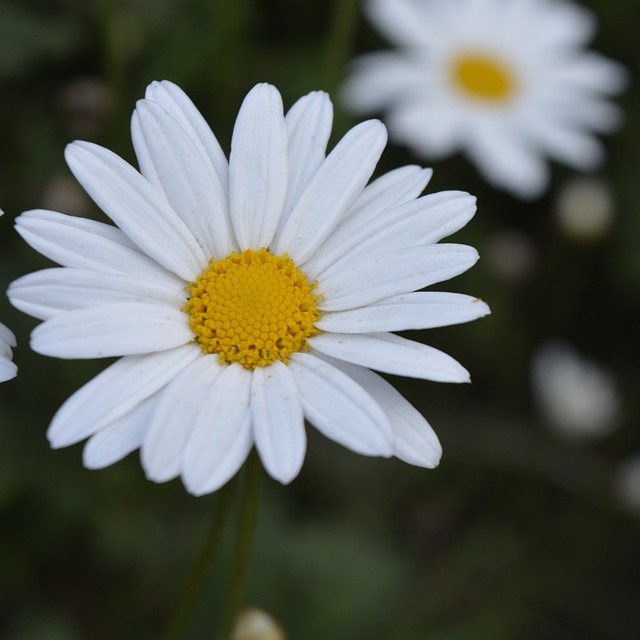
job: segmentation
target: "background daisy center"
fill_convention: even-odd
[[[505,102],[512,97],[516,87],[516,83],[511,70],[505,63],[490,54],[475,52],[469,52],[458,56],[452,61],[452,77],[455,87],[468,97],[491,102]]]
[[[240,254],[234,252],[224,259],[216,261],[212,259],[210,265],[188,288],[191,295],[183,310],[190,316],[190,325],[204,353],[217,353],[222,362],[231,363],[237,362],[249,369],[270,364],[277,359],[286,363],[292,353],[307,349],[306,339],[320,332],[313,324],[321,317],[317,307],[318,296],[313,293],[317,283],[309,283],[306,277],[286,254],[279,256],[273,255],[265,247],[257,251],[249,249]]]

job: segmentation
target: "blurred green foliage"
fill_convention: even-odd
[[[554,216],[554,194],[571,172],[556,166],[550,195],[525,205],[487,187],[461,157],[437,163],[430,190],[465,189],[479,196],[479,215],[454,241],[476,245],[486,260],[444,289],[480,295],[492,305],[493,315],[472,325],[425,332],[419,338],[458,357],[473,372],[473,387],[397,380],[393,381],[431,421],[444,444],[444,461],[436,472],[412,468],[400,462],[360,458],[310,431],[308,456],[302,474],[288,488],[266,481],[250,577],[248,603],[264,608],[281,621],[290,638],[345,640],[635,640],[640,629],[638,519],[620,507],[612,487],[616,469],[625,456],[640,449],[638,388],[640,276],[640,200],[636,189],[640,140],[640,90],[633,84],[621,100],[628,118],[623,132],[607,140],[611,160],[600,174],[617,196],[615,229],[601,242],[579,246],[560,234]],[[282,91],[286,105],[313,88],[334,91],[350,55],[385,45],[346,0],[189,0],[4,0],[0,5],[0,205],[7,214],[0,222],[0,284],[47,264],[12,231],[11,220],[23,210],[44,206],[84,215],[101,216],[78,191],[63,163],[63,145],[77,137],[94,140],[133,160],[128,128],[129,115],[149,80],[167,78],[179,83],[193,98],[226,148],[241,98],[256,81],[272,81]],[[0,637],[10,640],[63,640],[161,637],[171,618],[213,513],[216,496],[193,499],[177,481],[159,486],[145,480],[136,455],[100,472],[82,468],[80,446],[51,452],[45,437],[46,425],[61,402],[105,364],[54,361],[28,351],[28,334],[36,323],[1,301],[1,319],[17,333],[19,378],[0,386]],[[620,381],[625,410],[617,433],[598,444],[568,442],[544,427],[532,404],[528,367],[533,349],[545,338],[561,336],[610,366]],[[594,47],[636,70],[640,68],[635,33],[638,7],[625,0],[590,0],[601,21]],[[228,531],[186,634],[192,640],[212,638],[224,599],[232,545]],[[526,242],[534,259],[531,272],[518,279],[505,278],[490,260],[495,241],[505,230]],[[379,172],[417,160],[393,144],[385,151]],[[334,140],[354,123],[337,105]]]

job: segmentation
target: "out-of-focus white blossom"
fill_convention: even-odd
[[[539,196],[546,190],[549,179],[545,156],[581,170],[593,170],[605,157],[601,143],[591,134],[610,132],[620,125],[620,110],[606,98],[620,92],[626,84],[626,72],[619,64],[585,48],[597,28],[594,14],[572,2],[548,0],[368,0],[363,4],[368,18],[398,50],[369,53],[356,59],[342,91],[343,103],[357,113],[386,112],[386,122],[391,138],[409,146],[419,157],[440,158],[459,150],[466,154],[487,181],[524,199]]]
[[[594,178],[580,177],[568,181],[559,192],[556,203],[556,213],[558,224],[563,233],[571,240],[579,242],[591,242],[596,241],[606,235],[612,224],[614,216],[614,198],[611,189],[602,181]]]
[[[555,342],[544,345],[534,356],[532,364],[532,378],[534,395],[540,411],[548,426],[565,436],[580,439],[597,439],[606,436],[616,428],[620,407],[620,400],[613,375],[603,367],[586,359],[566,344]]]
[[[231,640],[286,640],[286,636],[281,626],[269,614],[262,610],[257,608],[250,608],[242,611],[238,617],[236,624],[232,633]]]

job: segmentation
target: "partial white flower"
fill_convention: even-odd
[[[13,378],[17,375],[17,366],[12,361],[12,347],[16,347],[16,340],[14,335],[4,324],[0,323],[0,383]],[[5,214],[0,208],[0,216]]]
[[[17,366],[12,361],[12,347],[16,346],[15,336],[4,324],[0,323],[0,382],[3,382],[13,378],[17,375]]]
[[[30,245],[62,266],[24,276],[11,285],[8,296],[16,307],[44,321],[33,331],[31,345],[39,353],[61,358],[122,357],[64,402],[47,432],[52,447],[64,447],[89,437],[83,456],[87,468],[105,467],[139,447],[146,476],[159,483],[180,476],[189,491],[198,495],[216,490],[235,474],[254,444],[269,475],[286,484],[298,474],[306,451],[305,418],[326,436],[362,455],[394,456],[425,467],[436,467],[442,452],[436,436],[421,414],[370,367],[388,373],[445,382],[468,382],[468,372],[447,354],[389,332],[443,326],[473,320],[490,312],[486,304],[468,295],[415,291],[465,272],[479,257],[472,247],[437,242],[465,225],[475,212],[475,198],[453,190],[419,197],[432,173],[412,165],[393,171],[367,185],[386,143],[386,129],[377,121],[364,122],[352,130],[325,156],[332,123],[332,106],[326,94],[317,91],[302,98],[284,115],[280,94],[272,85],[258,84],[245,98],[236,121],[229,161],[198,110],[176,84],[154,81],[132,115],[132,135],[141,173],[106,149],[83,141],[70,144],[65,154],[70,168],[87,192],[117,226],[42,210],[25,212],[17,219],[17,230]]]
[[[366,0],[364,5],[368,18],[399,50],[370,53],[357,59],[341,93],[346,106],[358,113],[386,111],[390,137],[409,146],[419,156],[438,159],[459,150],[465,152],[487,181],[524,198],[538,196],[546,189],[549,177],[544,155],[580,170],[592,170],[603,161],[603,147],[591,132],[610,132],[620,125],[620,110],[606,98],[623,90],[627,74],[620,65],[596,53],[583,49],[595,31],[596,19],[589,11],[570,2],[550,0]]]
[[[617,426],[620,408],[620,400],[614,376],[603,367],[584,358],[568,345],[554,342],[544,345],[534,355],[532,363],[532,378],[534,395],[541,413],[548,425],[565,436],[582,439],[597,439],[609,435]]]

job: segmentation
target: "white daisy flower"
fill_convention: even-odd
[[[525,198],[541,195],[550,179],[543,155],[581,170],[591,170],[603,161],[603,145],[590,133],[613,131],[620,123],[620,110],[605,98],[624,89],[626,73],[620,65],[598,54],[582,49],[595,32],[596,20],[589,11],[563,0],[367,0],[364,7],[371,22],[400,50],[371,53],[356,60],[342,92],[344,103],[359,114],[387,110],[387,124],[391,137],[409,146],[418,156],[440,158],[459,150],[466,153],[487,181]]]
[[[28,211],[17,219],[17,230],[30,245],[62,266],[23,276],[11,285],[8,296],[16,307],[44,321],[32,332],[32,348],[42,354],[62,358],[121,357],[67,400],[54,417],[47,435],[53,447],[63,447],[88,438],[83,459],[88,468],[106,467],[138,447],[147,477],[159,483],[180,476],[191,494],[214,492],[237,472],[254,444],[269,475],[285,484],[301,469],[306,447],[304,417],[327,437],[363,455],[394,456],[424,467],[436,467],[442,453],[437,438],[425,419],[390,384],[371,370],[444,382],[467,382],[470,376],[457,361],[437,350],[389,332],[462,323],[489,313],[488,306],[472,297],[450,293],[415,291],[466,271],[479,257],[471,246],[435,243],[463,226],[474,215],[475,199],[466,193],[453,191],[419,197],[432,172],[411,165],[391,172],[367,185],[387,140],[383,124],[371,120],[352,129],[325,158],[333,111],[327,95],[318,91],[301,98],[284,116],[280,93],[268,84],[257,85],[245,98],[236,121],[229,161],[199,112],[177,85],[165,81],[152,83],[133,114],[132,135],[141,174],[107,149],[85,142],[73,142],[66,150],[67,163],[86,191],[117,226],[42,210]]]

